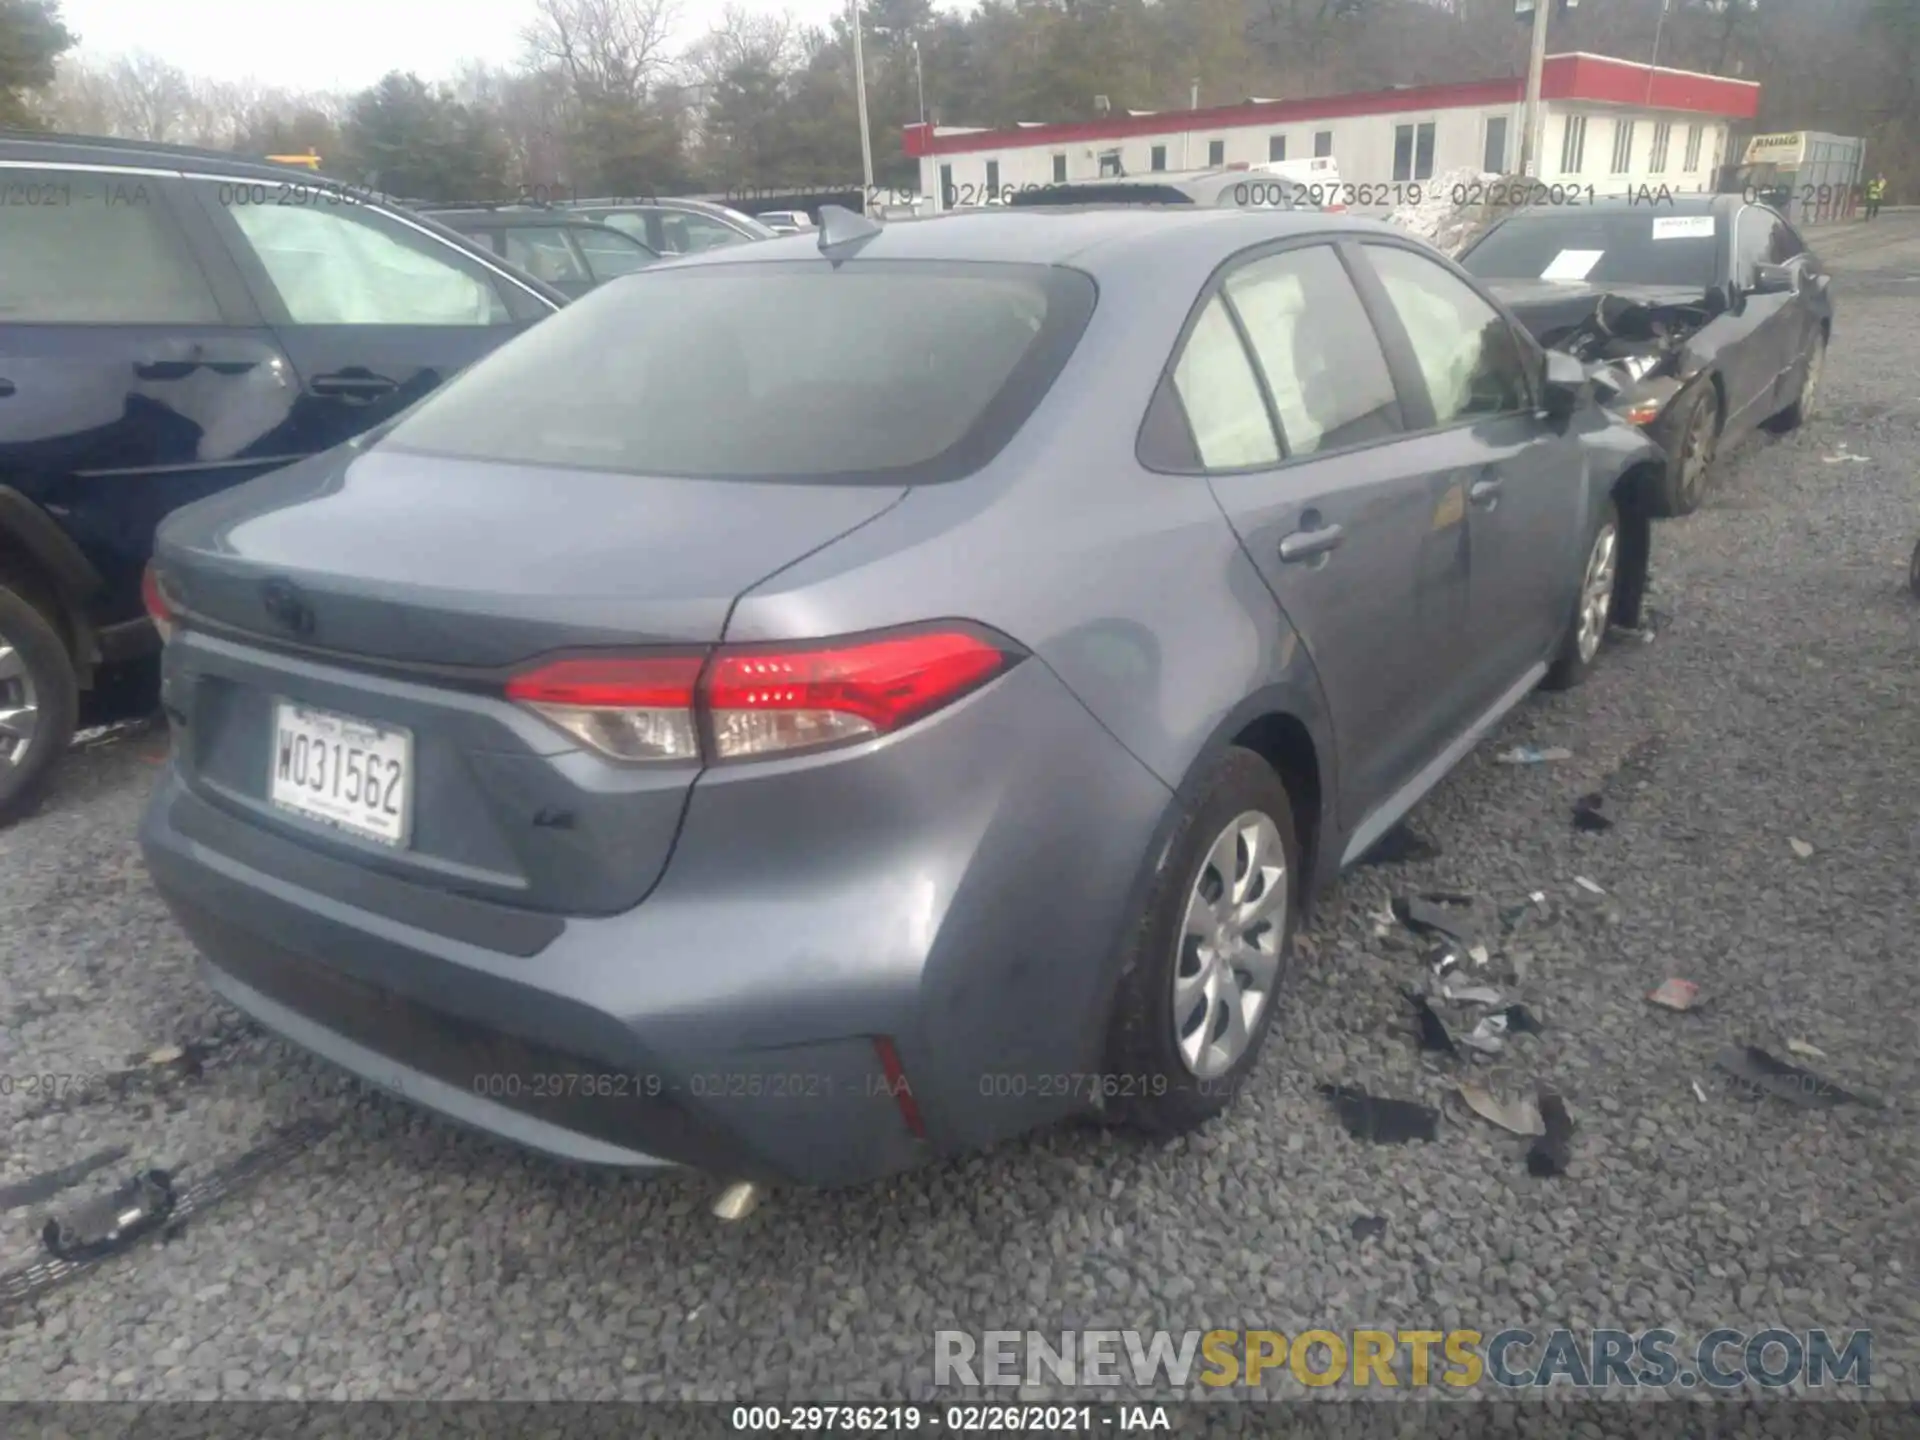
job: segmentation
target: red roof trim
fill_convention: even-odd
[[[931,134],[931,127],[908,125],[903,132],[903,151],[911,157],[1081,143],[1252,126],[1290,124],[1356,116],[1521,103],[1524,98],[1524,80],[1516,77],[1181,111],[945,135]],[[1683,71],[1655,70],[1637,63],[1578,53],[1549,56],[1543,74],[1543,99],[1641,105],[1747,120],[1757,115],[1759,87],[1754,83]]]

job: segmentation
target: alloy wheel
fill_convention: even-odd
[[[1582,664],[1591,662],[1599,649],[1608,627],[1617,570],[1617,526],[1610,521],[1601,527],[1587,562],[1582,585],[1577,636],[1578,653]]]
[[[25,659],[4,634],[0,634],[0,765],[16,767],[23,763],[32,744],[37,727],[39,712],[38,698],[32,677],[26,666]]]
[[[1173,984],[1173,1037],[1184,1064],[1197,1079],[1214,1079],[1226,1074],[1245,1054],[1273,992],[1288,915],[1289,880],[1284,846],[1276,822],[1262,811],[1246,811],[1224,828],[1210,845],[1191,890],[1180,935]]]
[[[1804,423],[1813,416],[1822,374],[1825,348],[1825,342],[1816,340],[1808,355],[1806,372],[1797,407],[1799,422]]]
[[[1682,491],[1690,502],[1696,502],[1703,491],[1716,447],[1716,411],[1710,398],[1705,398],[1695,407],[1682,445],[1680,482]]]

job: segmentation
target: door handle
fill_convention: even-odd
[[[1503,481],[1492,478],[1484,478],[1474,481],[1469,488],[1468,495],[1470,503],[1481,508],[1491,508],[1496,502],[1503,488]]]
[[[1279,558],[1284,563],[1292,563],[1311,559],[1326,554],[1339,547],[1344,541],[1344,530],[1337,523],[1312,529],[1296,531],[1284,538],[1279,545]]]
[[[392,393],[399,388],[396,381],[369,373],[350,370],[315,376],[310,384],[311,391],[318,395],[360,401],[369,401]]]

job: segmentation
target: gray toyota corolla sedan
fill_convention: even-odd
[[[1594,664],[1609,622],[1636,624],[1659,451],[1594,402],[1578,361],[1544,352],[1454,266],[1392,229],[1340,215],[1132,209],[995,211],[884,227],[832,212],[820,232],[669,261],[591,293],[364,439],[177,512],[162,529],[147,598],[164,630],[173,755],[142,826],[148,864],[225,998],[298,1043],[427,1107],[559,1156],[636,1167],[683,1164],[748,1182],[855,1183],[1089,1109],[1161,1134],[1199,1125],[1245,1084],[1281,1004],[1292,933],[1316,889],[1365,851],[1536,684],[1572,685]]]

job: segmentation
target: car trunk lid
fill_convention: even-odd
[[[276,833],[391,875],[499,902],[568,913],[613,914],[642,900],[668,859],[699,761],[622,765],[589,751],[531,710],[505,699],[505,680],[538,656],[610,648],[702,653],[720,639],[735,598],[773,573],[882,513],[905,492],[892,486],[677,480],[507,465],[387,451],[319,457],[177,513],[162,529],[156,562],[183,624],[167,655],[167,700],[178,727],[174,761],[195,793]]]

